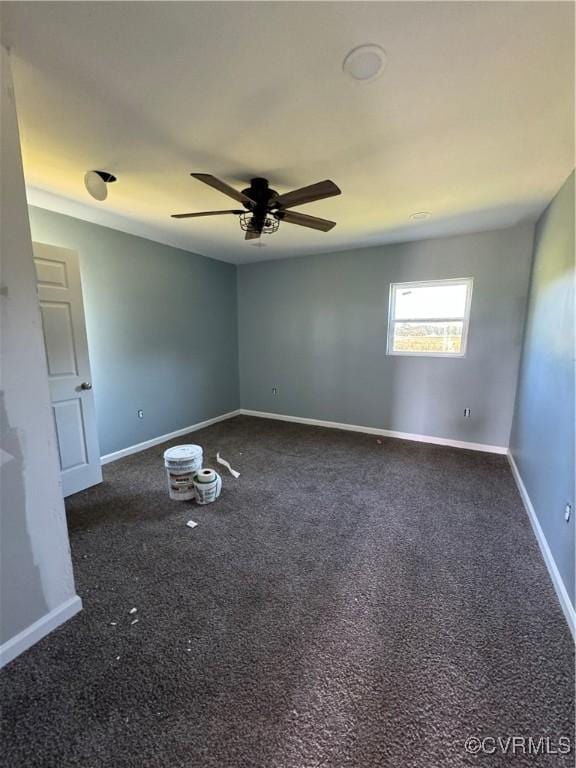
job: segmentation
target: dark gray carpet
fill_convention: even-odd
[[[214,466],[217,449],[242,473],[238,481],[225,472],[222,497],[216,504],[202,508],[167,498],[162,457],[166,444],[104,467],[105,483],[67,500],[78,593],[84,600],[84,611],[9,666],[2,675],[4,709],[2,766],[189,768],[337,768],[573,765],[574,756],[466,755],[464,743],[468,735],[546,737],[573,736],[574,655],[572,642],[504,457],[362,435],[241,417],[193,434],[189,441],[203,444],[208,464]],[[193,531],[184,525],[191,517],[200,523]]]

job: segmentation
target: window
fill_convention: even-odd
[[[465,356],[473,282],[472,278],[457,279],[422,282],[391,284],[388,335],[388,354],[461,357]]]

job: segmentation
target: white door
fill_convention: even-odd
[[[78,257],[77,252],[34,242],[33,248],[40,308],[43,327],[52,408],[59,451],[63,495],[65,497],[101,482],[102,477],[85,323]]]

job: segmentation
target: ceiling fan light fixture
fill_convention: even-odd
[[[352,49],[345,57],[343,63],[343,71],[351,78],[356,81],[364,83],[372,82],[380,77],[384,70],[387,62],[387,56],[385,51],[379,46],[375,44],[365,44]]]
[[[274,216],[266,216],[260,227],[251,212],[241,213],[239,217],[241,229],[244,231],[255,232],[260,232],[260,234],[270,234],[276,232],[279,228],[280,223],[279,219]]]
[[[108,172],[91,170],[85,173],[84,178],[84,184],[86,189],[91,196],[98,201],[103,201],[107,198],[108,190],[107,185],[116,181],[118,179],[113,175]]]

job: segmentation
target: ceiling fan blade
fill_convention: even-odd
[[[335,183],[329,180],[325,180],[320,182],[280,195],[271,201],[274,206],[278,206],[282,208],[287,208],[342,194],[340,190]]]
[[[336,222],[292,211],[282,211],[274,211],[274,216],[281,221],[306,227],[326,232],[336,226]]]
[[[250,240],[257,239],[261,237],[261,232],[251,230],[247,230],[245,236],[244,240]]]
[[[190,175],[198,180],[236,200],[239,202],[254,205],[256,203],[246,195],[227,184],[213,175],[200,173],[191,173]]]
[[[210,216],[226,214],[240,214],[246,212],[242,210],[220,210],[222,211],[198,212],[192,213],[174,214],[170,216],[173,218],[178,218],[176,219]]]

